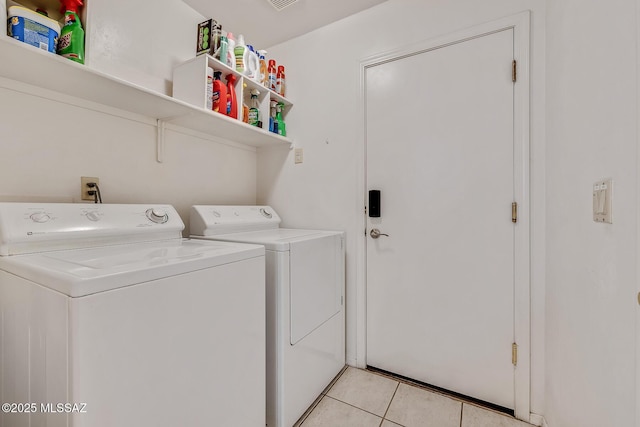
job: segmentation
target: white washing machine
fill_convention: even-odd
[[[172,206],[0,203],[0,402],[5,403],[0,414],[0,426],[155,427],[265,426],[265,333],[264,248],[260,246],[182,239],[183,223]]]
[[[260,244],[266,248],[267,327],[267,426],[272,427],[291,427],[301,416],[345,365],[345,315],[344,311],[345,263],[344,232],[279,228],[280,219],[274,210],[267,206],[192,206],[190,218],[190,233],[193,238]]]

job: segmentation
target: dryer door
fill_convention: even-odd
[[[341,310],[342,285],[344,278],[340,235],[330,235],[297,242],[291,242],[290,247],[290,342],[293,346]]]

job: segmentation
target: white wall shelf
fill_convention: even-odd
[[[255,147],[270,146],[292,146],[292,140],[231,118],[190,104],[109,75],[10,38],[3,35],[0,39],[0,76],[40,88],[152,118],[220,138]]]
[[[242,122],[242,103],[251,106],[250,95],[251,90],[255,89],[259,91],[258,106],[263,127],[254,129],[272,135],[277,135],[268,131],[269,124],[270,102],[275,101],[284,105],[282,115],[285,122],[289,111],[293,105],[291,101],[259,83],[229,67],[211,56],[203,54],[181,64],[173,70],[173,94],[175,98],[204,109],[207,103],[206,92],[207,67],[211,67],[215,71],[221,71],[223,83],[226,75],[233,74],[237,80],[235,85],[238,107],[238,121]],[[226,117],[222,114],[215,113],[221,116]]]

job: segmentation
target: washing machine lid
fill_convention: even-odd
[[[289,251],[292,245],[298,242],[303,242],[316,239],[327,236],[343,235],[343,232],[333,231],[277,228],[279,229],[240,233],[227,234],[205,237],[205,239],[212,239],[233,242],[263,245],[267,250],[280,251]],[[191,236],[195,238],[203,238],[198,236]]]
[[[0,269],[34,282],[72,297],[79,297],[187,273],[265,255],[263,246],[214,241],[181,239],[118,245],[84,249],[54,251],[32,254],[0,257]]]

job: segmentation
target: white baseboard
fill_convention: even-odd
[[[530,421],[529,419],[530,424],[541,427],[549,427],[545,419],[542,415],[531,413],[530,416]]]
[[[358,367],[357,362],[355,358],[351,358],[347,357],[346,360],[346,364],[353,367]]]

